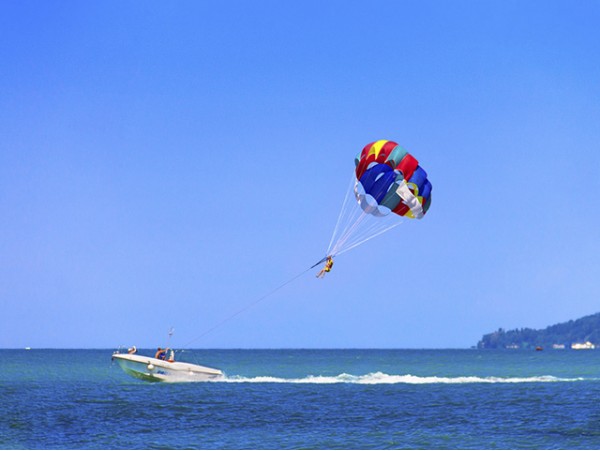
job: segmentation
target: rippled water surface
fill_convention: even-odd
[[[111,350],[5,350],[0,367],[0,447],[26,449],[146,449],[150,448],[255,449],[415,449],[600,449],[600,351],[575,351],[379,350],[200,350],[181,353],[178,359],[222,369],[227,375],[222,381],[193,383],[147,383],[132,378],[111,362]]]

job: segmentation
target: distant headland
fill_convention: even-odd
[[[477,345],[478,349],[535,349],[539,350],[546,349],[594,349],[600,346],[600,312],[578,319],[553,325],[539,330],[527,328],[517,329],[506,331],[501,328],[494,332],[484,335]]]

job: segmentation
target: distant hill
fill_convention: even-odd
[[[553,325],[546,328],[538,330],[527,328],[517,329],[506,331],[501,328],[495,332],[484,335],[477,345],[478,349],[497,349],[510,348],[533,349],[537,347],[549,348],[565,346],[565,348],[570,348],[572,344],[590,342],[600,347],[600,313],[596,313],[579,319]]]

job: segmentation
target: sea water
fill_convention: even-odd
[[[600,351],[546,350],[542,352],[511,350],[195,350],[178,354],[180,360],[219,368],[227,374],[221,382],[149,383],[133,379],[111,362],[112,350],[32,350],[4,350],[0,366],[0,447],[6,449],[198,449],[600,449]]]

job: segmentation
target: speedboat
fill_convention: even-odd
[[[223,377],[222,371],[220,370],[199,365],[182,362],[174,361],[174,355],[172,351],[168,360],[164,360],[136,354],[136,350],[132,353],[122,353],[116,350],[112,356],[112,360],[117,362],[126,373],[132,376],[146,381],[155,382],[192,382],[216,380]]]

